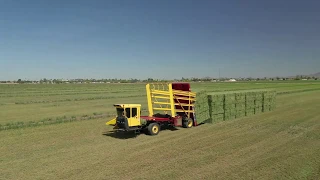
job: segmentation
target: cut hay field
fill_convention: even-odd
[[[316,179],[320,179],[320,84],[314,81],[308,82],[294,82],[220,83],[192,83],[193,90],[205,89],[212,92],[259,89],[274,89],[278,92],[276,109],[270,112],[266,112],[251,116],[212,124],[206,124],[188,129],[169,130],[161,131],[159,135],[153,137],[142,134],[136,137],[131,135],[115,137],[109,132],[112,128],[104,125],[114,114],[112,104],[117,103],[141,103],[146,108],[145,85],[127,84],[31,85],[0,85],[0,124],[37,122],[51,120],[74,118],[76,122],[11,129],[0,131],[0,179]]]
[[[0,125],[4,125],[12,123],[36,123],[40,122],[43,124],[46,122],[65,121],[71,119],[91,119],[103,117],[110,117],[115,115],[112,104],[117,103],[142,103],[144,113],[147,107],[145,88],[145,84],[74,84],[40,85],[2,85],[0,87]],[[227,91],[254,89],[275,89],[280,93],[294,93],[308,91],[320,90],[320,83],[315,81],[306,83],[304,82],[297,83],[291,82],[280,82],[276,83],[272,82],[242,83],[192,83],[192,90],[196,91],[203,89],[214,92]]]

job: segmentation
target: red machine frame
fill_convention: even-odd
[[[192,92],[189,83],[181,82],[176,82],[174,83],[166,83],[168,84],[160,83],[151,83],[146,85],[148,104],[149,116],[141,116],[141,118],[150,121],[154,121],[158,123],[166,123],[171,124],[178,127],[182,126],[182,122],[183,118],[191,118],[193,121],[193,127],[198,125],[196,120],[195,115],[194,103],[196,99],[196,93]],[[155,110],[162,111],[162,113],[154,113]],[[161,107],[165,105],[167,107]]]

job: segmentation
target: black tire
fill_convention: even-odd
[[[185,120],[184,118],[182,124],[184,128],[191,128],[193,125],[193,120],[190,118],[186,118]]]
[[[151,135],[157,135],[159,133],[160,129],[160,125],[157,123],[151,123],[150,125],[149,123],[147,130],[148,128],[148,134]]]

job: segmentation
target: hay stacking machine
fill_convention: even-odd
[[[163,126],[168,126],[190,128],[198,125],[196,120],[195,113],[195,109],[194,105],[196,100],[196,93],[192,92],[190,88],[190,83],[185,83],[178,82],[176,83],[150,83],[146,85],[146,89],[148,109],[148,116],[141,116],[141,104],[114,104],[115,109],[116,107],[117,114],[115,118],[111,120],[105,124],[113,126],[115,131],[132,131],[139,132],[142,130],[150,135],[157,135]]]

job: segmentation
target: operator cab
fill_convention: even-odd
[[[117,115],[116,119],[116,123],[118,127],[119,128],[128,130],[129,128],[139,126],[141,125],[140,120],[141,109],[141,105],[139,104],[114,104],[114,107],[116,107]]]

